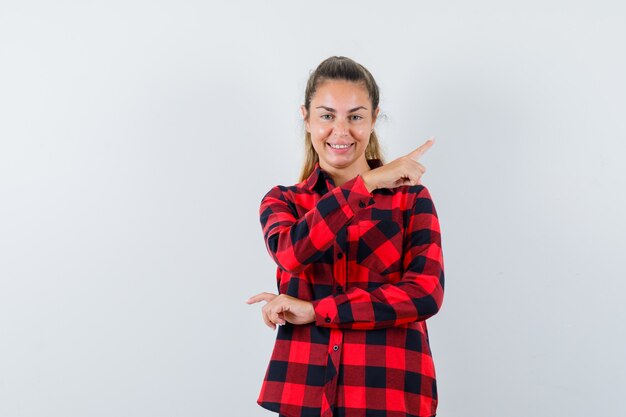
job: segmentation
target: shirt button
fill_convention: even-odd
[[[328,324],[329,322],[330,324],[331,320],[330,318],[326,318],[325,320]]]
[[[365,207],[365,203],[362,201],[359,202],[359,207],[363,208]]]
[[[338,345],[334,345],[333,348],[334,351],[337,351],[339,347]]]
[[[342,259],[343,255],[343,253],[338,253],[337,256],[338,259]]]

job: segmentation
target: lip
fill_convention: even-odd
[[[327,143],[327,145],[332,152],[335,153],[339,154],[346,153],[352,149],[354,148],[354,143],[333,143],[333,145],[351,145],[351,146],[341,149],[337,149],[330,146],[330,143]]]
[[[353,145],[354,143],[355,142],[339,143],[335,143],[327,142],[328,145]]]

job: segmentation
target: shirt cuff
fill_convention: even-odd
[[[328,296],[323,298],[322,298],[311,301],[315,312],[315,324],[319,326],[325,327],[329,327],[334,324],[338,324],[338,313],[336,304],[333,296]]]
[[[364,208],[374,204],[373,193],[369,192],[361,175],[357,175],[357,176],[346,182],[340,187],[342,194],[348,205],[354,213]]]

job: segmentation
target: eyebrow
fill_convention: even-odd
[[[324,106],[318,106],[317,109],[322,108],[326,110],[326,111],[333,112],[333,113],[337,111],[335,109]],[[350,113],[358,110],[361,109],[367,110],[368,109],[363,106],[359,106],[347,111]]]

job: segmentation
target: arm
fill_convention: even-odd
[[[300,218],[296,218],[297,214],[293,211],[280,186],[273,187],[262,199],[259,211],[266,247],[270,255],[281,269],[291,273],[298,273],[321,257],[324,252],[332,245],[336,238],[337,233],[351,220],[355,213],[368,206],[372,195],[367,189],[361,176],[358,175],[352,179],[326,193],[314,206]],[[313,199],[311,195],[302,195],[302,199]]]
[[[352,287],[342,294],[335,294],[312,301],[315,312],[315,322],[317,326],[367,330],[394,326],[410,322],[425,320],[438,312],[443,301],[444,285],[443,261],[439,222],[433,202],[427,189],[421,186],[410,214],[404,251],[404,276],[395,284],[388,283],[369,291],[356,287]]]

